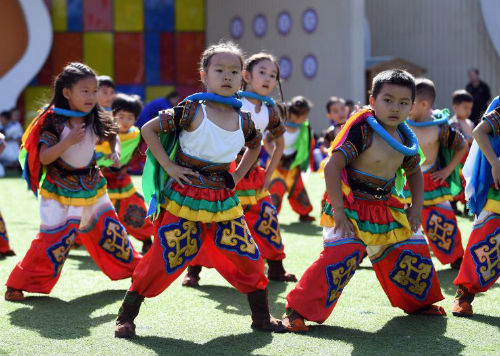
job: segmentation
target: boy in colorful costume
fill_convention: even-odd
[[[444,309],[432,304],[443,299],[439,284],[426,241],[419,230],[422,204],[423,180],[419,164],[418,142],[415,136],[404,122],[413,102],[415,93],[414,79],[409,73],[399,70],[390,70],[378,74],[373,80],[370,109],[364,109],[351,116],[333,143],[333,153],[325,169],[325,178],[329,198],[322,217],[324,249],[320,256],[306,271],[296,286],[287,296],[287,311],[282,323],[291,331],[308,331],[305,320],[323,323],[332,312],[343,290],[355,272],[365,251],[372,262],[374,270],[392,305],[410,313],[445,315]],[[414,198],[411,206],[405,211],[403,206],[391,193],[392,185],[402,189],[404,184],[402,170],[404,170]]]
[[[30,125],[23,138],[23,148],[19,159],[24,162],[23,177],[36,196],[40,190],[40,230],[22,261],[17,264],[8,278],[5,299],[9,301],[24,301],[23,291],[48,294],[59,279],[63,265],[77,235],[81,235],[84,244],[95,263],[111,280],[129,278],[142,256],[134,251],[124,228],[120,223],[106,192],[106,181],[96,164],[95,155],[95,146],[98,140],[109,140],[113,148],[117,128],[107,115],[101,111],[94,93],[97,89],[97,78],[92,69],[82,63],[70,63],[58,76],[55,81],[54,97],[49,105]],[[116,164],[119,156],[115,153],[112,158]]]
[[[298,213],[300,217],[300,221],[309,222],[316,219],[309,215],[313,209],[302,179],[301,172],[307,170],[312,163],[312,152],[314,145],[314,140],[308,119],[307,118],[313,105],[304,97],[299,96],[292,98],[291,103],[287,103],[282,106],[282,117],[286,118],[285,124],[286,130],[284,134],[284,151],[279,165],[272,175],[269,190],[273,202],[279,214],[281,208],[284,195],[288,193],[288,200],[293,210]]]
[[[462,264],[454,283],[458,287],[452,309],[454,316],[473,317],[473,309],[471,304],[476,294],[490,289],[500,276],[500,158],[500,97],[496,97],[489,106],[483,119],[473,131],[473,135],[475,140],[470,150],[469,156],[464,166],[463,173],[467,183],[465,195],[469,202],[470,211],[475,215],[474,225],[464,255]]]
[[[416,98],[408,122],[412,129],[418,137],[419,143],[425,157],[422,167],[424,175],[424,207],[422,211],[422,224],[432,250],[434,254],[442,264],[449,264],[454,269],[459,269],[464,251],[462,246],[461,235],[450,201],[463,190],[457,166],[467,150],[467,144],[462,134],[453,126],[448,124],[449,110],[435,111],[430,115],[432,106],[436,96],[433,82],[428,79],[421,78],[416,80]]]
[[[137,154],[141,136],[140,131],[134,124],[142,109],[142,104],[139,97],[122,94],[118,94],[113,101],[111,107],[113,118],[119,127],[120,151],[120,168],[112,167],[113,161],[107,157],[111,154],[111,149],[107,141],[96,147],[98,165],[102,167],[102,172],[107,181],[108,194],[114,206],[121,223],[125,226],[127,233],[133,236],[137,239],[143,242],[142,253],[144,254],[148,251],[152,244],[151,236],[153,235],[153,224],[147,217],[147,210],[144,199],[136,190],[130,176],[127,171],[129,163],[133,156]]]

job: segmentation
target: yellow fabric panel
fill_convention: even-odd
[[[161,205],[161,208],[165,209],[174,215],[191,221],[197,221],[205,223],[211,223],[231,220],[239,218],[243,215],[243,210],[241,204],[232,208],[228,210],[214,213],[204,210],[193,210],[186,206],[179,206],[176,202],[172,200],[168,200],[167,203]]]
[[[37,111],[45,104],[50,102],[51,90],[50,86],[29,86],[25,88],[24,95],[25,117],[25,129],[37,115]]]
[[[114,0],[114,27],[115,31],[144,31],[144,5],[142,0]]]
[[[154,99],[165,96],[174,90],[175,90],[175,86],[147,86],[145,89],[145,102],[149,102]]]
[[[52,0],[52,11],[51,11],[53,27],[53,31],[57,31],[64,32],[67,30],[67,4],[66,0]]]
[[[84,62],[96,71],[100,75],[108,75],[113,76],[114,72],[114,59],[113,38],[113,34],[109,32],[87,32],[83,34],[83,54]]]
[[[175,27],[176,31],[205,31],[205,0],[175,0]]]

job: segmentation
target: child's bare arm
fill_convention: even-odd
[[[257,159],[260,152],[260,147],[262,146],[258,146],[253,148],[247,148],[244,154],[240,163],[236,169],[232,174],[235,185],[240,181],[252,166]]]
[[[496,189],[500,189],[500,161],[494,151],[489,138],[492,132],[492,129],[490,125],[487,121],[482,121],[473,131],[473,136],[481,150],[486,157],[488,161],[492,167],[492,173],[495,186]]]
[[[268,190],[272,174],[277,168],[283,154],[284,148],[284,139],[282,135],[274,140],[274,147],[271,154],[271,158],[268,166],[266,170],[265,184],[264,188]]]
[[[46,143],[42,143],[40,150],[40,160],[41,164],[46,165],[50,164],[56,160],[71,146],[78,143],[83,140],[85,133],[85,127],[84,122],[80,124],[74,125],[66,137],[54,145],[49,147]]]
[[[109,139],[108,140],[110,146],[111,152],[111,154],[107,156],[114,162],[112,166],[115,167],[120,167],[121,146],[121,144],[120,139],[118,135],[115,135],[115,136]]]
[[[190,183],[189,176],[198,176],[195,172],[188,168],[182,167],[176,164],[170,160],[159,138],[160,128],[160,122],[157,116],[145,124],[141,129],[141,133],[150,150],[164,170],[178,183],[183,187],[184,186],[183,182]]]
[[[348,219],[345,213],[343,199],[341,181],[341,171],[346,167],[345,157],[340,151],[332,155],[325,166],[324,173],[328,197],[333,208],[333,213],[335,224],[335,231],[339,232],[343,235],[351,235],[354,233],[354,229],[351,223]]]
[[[407,210],[407,215],[412,231],[416,232],[421,225],[421,213],[423,205],[423,199],[424,183],[422,171],[421,171],[420,166],[417,171],[407,177],[408,186],[409,186],[412,198],[412,202],[411,206]]]
[[[440,170],[435,172],[431,173],[431,178],[440,182],[444,182],[449,176],[460,162],[463,156],[466,154],[468,146],[466,141],[464,140],[458,150],[456,150],[453,157],[447,166]]]

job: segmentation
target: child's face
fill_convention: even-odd
[[[414,103],[413,107],[410,113],[410,118],[413,120],[418,119],[422,119],[426,118],[430,116],[431,105],[430,105],[429,101],[421,97],[417,96]]]
[[[98,86],[97,77],[86,77],[88,78],[83,78],[78,81],[70,88],[63,88],[63,96],[67,99],[69,103],[70,109],[83,112],[89,112],[96,106],[98,98],[97,99]]]
[[[242,74],[241,61],[238,55],[231,53],[217,53],[211,57],[209,65],[206,71],[201,71],[200,73],[202,81],[205,85],[208,92],[214,93],[223,96],[232,96],[240,89],[242,80]]]
[[[244,78],[248,85],[248,90],[253,91],[259,95],[266,96],[270,94],[276,87],[277,83],[277,68],[276,64],[269,60],[260,60],[252,69],[251,73],[247,71],[243,71]]]
[[[127,111],[123,110],[119,110],[114,115],[114,119],[118,125],[120,129],[120,133],[125,133],[135,124],[136,120],[134,113]]]
[[[111,107],[113,99],[114,99],[115,91],[116,90],[111,87],[107,86],[102,85],[104,86],[99,87],[98,92],[98,97],[99,103],[102,107],[109,108]]]
[[[0,124],[5,125],[3,126],[7,125],[7,124],[9,121],[5,116],[1,115],[0,116]]]
[[[335,123],[340,125],[345,123],[347,118],[346,113],[346,108],[344,104],[340,102],[330,105],[329,110],[327,114],[327,118],[334,121]]]
[[[394,128],[407,119],[412,106],[411,94],[413,94],[409,88],[399,85],[385,83],[376,98],[370,95],[370,104],[374,111],[377,119],[385,128]]]
[[[471,102],[463,102],[459,104],[455,104],[452,106],[455,113],[458,119],[466,119],[470,117],[472,109],[473,103]]]
[[[289,120],[290,121],[297,124],[301,125],[302,124],[307,120],[309,113],[310,112],[308,112],[301,115],[297,115],[292,113],[290,113]]]

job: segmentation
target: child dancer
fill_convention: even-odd
[[[271,198],[279,214],[284,195],[288,192],[288,199],[293,210],[298,213],[300,217],[300,221],[309,222],[316,219],[308,214],[314,209],[311,204],[301,176],[301,171],[306,171],[310,163],[311,151],[314,146],[314,142],[311,130],[307,118],[313,105],[304,97],[298,96],[293,98],[290,103],[283,104],[283,115],[286,119],[285,123],[286,129],[284,136],[284,152],[277,169],[274,172],[272,176],[269,190],[271,194]]]
[[[114,99],[115,93],[115,84],[113,80],[110,76],[104,75],[98,76],[98,83],[99,87],[98,92],[98,100],[99,104],[105,111],[110,112],[112,111],[112,103]]]
[[[472,146],[467,160],[463,170],[464,175],[467,182],[466,193],[471,212],[475,214],[474,226],[470,236],[459,272],[454,284],[458,287],[452,309],[454,316],[473,317],[473,309],[471,304],[476,294],[480,292],[486,292],[500,276],[499,260],[500,252],[500,141],[500,97],[496,97],[489,106],[483,119],[473,131],[475,142]]]
[[[106,181],[101,174],[95,160],[95,146],[98,140],[108,140],[113,148],[117,130],[116,126],[108,116],[102,112],[97,102],[97,78],[93,70],[81,63],[71,63],[65,67],[55,80],[54,95],[49,105],[30,126],[23,139],[24,148],[27,153],[24,167],[23,176],[28,182],[28,186],[36,195],[39,187],[41,197],[40,206],[40,214],[41,220],[40,231],[22,261],[17,264],[7,280],[7,291],[4,298],[9,301],[19,301],[24,299],[23,291],[49,294],[57,281],[66,258],[76,236],[81,235],[83,243],[99,268],[112,280],[116,280],[130,277],[135,267],[142,256],[134,251],[124,228],[121,224],[106,193]],[[114,153],[111,158],[118,163],[119,157]]]
[[[433,82],[428,79],[422,78],[416,80],[416,98],[408,122],[417,136],[425,158],[422,168],[424,175],[424,207],[422,211],[422,221],[425,233],[434,254],[442,264],[449,264],[454,269],[459,269],[462,260],[463,252],[461,235],[454,212],[449,201],[462,190],[462,186],[458,171],[456,167],[467,150],[467,145],[461,133],[448,123],[447,113],[438,114],[439,118],[435,119],[430,112],[436,96]]]
[[[474,124],[469,118],[472,110],[473,100],[472,95],[465,90],[461,89],[454,92],[452,98],[452,107],[455,114],[450,120],[450,125],[454,126],[464,137],[467,143],[467,148],[469,149],[472,144],[473,139],[472,135],[472,131],[474,128]],[[457,202],[460,201],[464,206],[464,215],[468,215],[468,211],[466,206],[465,193],[463,189],[460,194],[455,197],[451,203],[453,209],[456,214],[459,213],[457,207]],[[460,172],[460,176],[463,188],[465,189],[465,181],[461,172],[468,155],[468,150],[467,151],[458,166]]]
[[[425,239],[419,232],[423,190],[423,179],[419,164],[418,143],[416,137],[404,122],[411,108],[415,95],[415,85],[413,77],[407,72],[400,70],[388,70],[377,75],[373,81],[370,102],[371,109],[361,110],[350,118],[333,143],[333,154],[325,168],[325,177],[329,199],[322,218],[324,249],[320,256],[306,271],[295,288],[287,295],[287,315],[282,322],[291,331],[308,331],[303,319],[323,323],[331,313],[341,294],[358,267],[361,256],[367,252],[377,276],[392,305],[410,313],[445,315],[445,310],[432,304],[443,299],[437,277]],[[402,204],[390,194],[396,179],[402,179],[402,173],[395,174],[401,167],[405,171],[413,197],[413,204],[405,211]]]
[[[164,112],[143,126],[142,132],[150,150],[143,177],[145,199],[151,198],[148,182],[154,185],[151,208],[160,210],[155,221],[155,236],[152,247],[134,272],[132,284],[123,301],[116,323],[115,336],[129,338],[135,335],[134,320],[145,297],[154,297],[166,289],[183,271],[201,248],[206,249],[211,262],[224,278],[242,293],[247,294],[252,316],[252,328],[270,331],[286,331],[281,322],[270,316],[267,298],[267,279],[264,273],[264,264],[257,246],[248,230],[240,203],[232,190],[255,162],[260,150],[261,133],[255,127],[248,113],[243,114],[238,110],[242,102],[232,97],[241,86],[243,61],[241,50],[232,43],[222,43],[210,47],[202,54],[200,76],[208,92],[187,97],[179,106]],[[244,144],[248,148],[236,170],[232,174],[227,171]],[[164,178],[165,172],[171,177],[167,182]],[[153,161],[155,169],[149,169]]]
[[[13,256],[15,255],[15,251],[11,250],[9,243],[9,240],[6,227],[5,222],[2,215],[0,210],[0,257]],[[0,133],[0,155],[6,146],[4,141],[4,137],[2,133]]]
[[[273,140],[274,144],[270,152],[270,161],[267,169],[262,167],[256,162],[247,174],[236,186],[236,194],[244,208],[246,221],[250,232],[260,250],[262,257],[268,261],[268,278],[277,281],[297,281],[296,276],[285,271],[283,264],[283,260],[286,256],[280,232],[276,209],[271,200],[268,190],[270,179],[280,161],[284,145],[282,136],[285,130],[274,104],[274,100],[268,96],[276,87],[279,82],[279,69],[277,61],[273,56],[267,53],[261,52],[252,56],[245,61],[243,76],[244,82],[243,91],[237,92],[242,102],[242,110],[249,112],[256,128],[263,132],[267,132]],[[188,271],[182,283],[183,286],[196,287],[200,279],[199,275],[202,266],[211,267],[210,263],[203,249],[188,267]],[[244,153],[243,149],[238,158]]]
[[[128,233],[143,242],[142,253],[144,254],[148,251],[152,244],[153,226],[151,221],[146,218],[147,210],[144,199],[136,190],[129,174],[127,173],[128,165],[133,156],[137,153],[140,140],[140,131],[134,125],[142,109],[142,103],[139,97],[122,94],[117,94],[114,99],[111,106],[113,118],[119,127],[120,151],[120,168],[112,167],[113,161],[106,157],[112,153],[108,142],[105,142],[97,147],[98,165],[103,166],[102,172],[107,181],[108,194],[115,208],[120,221],[125,227]]]

